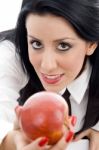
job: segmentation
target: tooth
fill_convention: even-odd
[[[49,79],[54,79],[60,77],[60,75],[56,76],[44,76]]]

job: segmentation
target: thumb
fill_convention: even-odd
[[[15,130],[20,128],[19,125],[18,118],[16,117],[14,121],[14,128]]]

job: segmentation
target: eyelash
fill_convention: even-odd
[[[72,45],[66,42],[61,42],[60,44],[59,42],[58,48],[61,44],[61,47],[63,43],[65,47],[69,47],[68,48],[64,48],[62,49],[56,48],[59,49],[61,51],[68,51],[71,47],[72,49]]]
[[[37,40],[32,40],[32,41],[30,41],[30,43],[31,44],[33,49],[35,49],[38,50],[41,49],[41,48],[36,48],[36,47],[33,47],[33,44],[36,43],[37,44],[37,43],[40,43],[42,45],[40,41],[37,41]],[[43,48],[43,47],[42,48]]]
[[[72,45],[66,42],[60,42],[57,47],[56,49],[63,52],[67,51],[72,48]],[[35,40],[31,40],[30,43],[31,44],[33,49],[36,50],[41,50],[43,48],[43,44],[39,41]],[[41,47],[39,48],[33,47],[34,42],[35,43],[37,44],[37,43],[41,44]],[[63,44],[69,48],[62,49],[58,48],[61,44],[62,44]]]

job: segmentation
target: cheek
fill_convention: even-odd
[[[65,59],[65,62],[64,60],[61,67],[64,68],[65,72],[66,70],[66,75],[68,72],[68,76],[77,76],[81,69],[83,65],[85,56],[84,54],[73,54],[75,55],[71,55],[66,58],[68,59]]]
[[[40,66],[39,63],[40,65],[40,60],[39,56],[31,52],[29,52],[29,60],[32,65],[34,68],[34,69]]]
[[[30,56],[29,58],[30,62],[34,68],[36,67],[37,63],[37,59],[34,57]]]

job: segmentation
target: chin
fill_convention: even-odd
[[[51,92],[58,93],[66,87],[66,85],[47,85],[43,83],[42,84],[45,90]]]
[[[49,87],[51,88],[47,87],[44,87],[45,90],[51,92],[58,93],[63,89],[57,89],[53,88]]]

